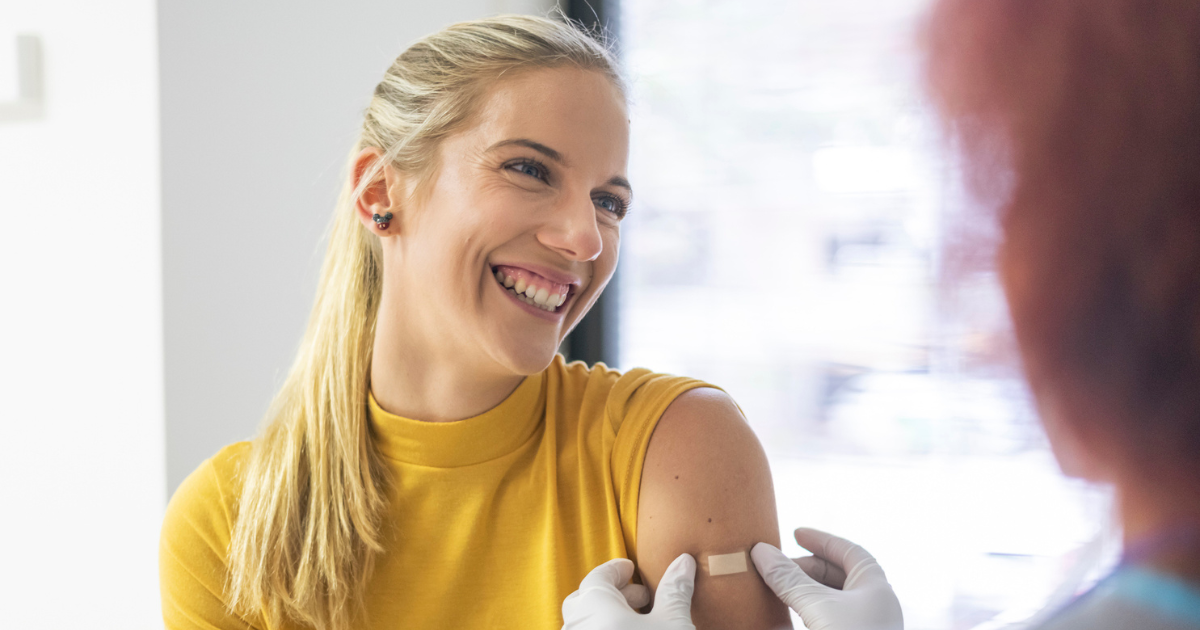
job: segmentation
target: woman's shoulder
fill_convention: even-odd
[[[562,415],[562,421],[579,422],[579,432],[602,431],[611,437],[594,444],[605,444],[619,494],[635,499],[645,455],[652,435],[669,408],[712,405],[712,396],[700,394],[706,392],[729,401],[728,396],[713,385],[697,379],[658,372],[640,367],[625,371],[615,370],[600,362],[590,366],[581,361],[568,362],[558,354],[547,371],[548,395],[556,399],[560,409],[570,409],[571,413]]]
[[[167,552],[177,544],[185,544],[188,539],[200,538],[212,543],[221,541],[227,545],[232,526],[237,499],[240,494],[241,473],[251,453],[252,442],[238,442],[225,447],[201,464],[183,480],[172,496],[167,508],[162,531],[162,552]]]
[[[577,398],[586,415],[593,415],[589,410],[602,416],[615,433],[646,430],[651,429],[667,408],[682,394],[697,388],[719,388],[698,379],[658,372],[641,367],[623,371],[615,370],[600,362],[590,366],[581,361],[568,362],[558,354],[548,370],[551,374],[551,383],[556,385],[567,398]]]
[[[199,619],[208,623],[207,627],[232,628],[250,628],[249,624],[237,619],[227,610],[223,595],[228,563],[228,551],[240,488],[240,474],[251,453],[251,442],[239,442],[226,447],[204,462],[182,482],[171,498],[164,519],[160,538],[159,555],[160,589],[164,619],[168,628],[193,627]]]
[[[217,496],[224,497],[232,494],[235,498],[240,492],[241,474],[251,455],[253,442],[243,441],[225,446],[211,457],[203,462],[182,482],[172,497],[172,503],[179,501],[187,502],[195,498],[213,498]]]
[[[252,452],[253,441],[238,441],[223,447],[204,463],[210,464],[217,475],[224,478],[233,478],[238,476],[242,468],[248,460]]]

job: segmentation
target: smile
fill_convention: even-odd
[[[572,285],[556,283],[526,269],[501,265],[494,268],[495,279],[502,287],[517,299],[533,307],[549,312],[557,312],[567,300],[570,294]]]

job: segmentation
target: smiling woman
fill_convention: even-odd
[[[560,628],[562,601],[592,568],[618,556],[635,560],[642,580],[653,587],[677,555],[737,552],[761,541],[779,544],[770,478],[762,450],[730,397],[702,382],[638,369],[626,373],[564,361],[556,349],[602,293],[617,265],[621,221],[632,199],[626,172],[629,134],[624,89],[607,49],[570,25],[539,18],[505,17],[456,25],[416,43],[398,58],[377,88],[351,158],[345,190],[336,210],[318,295],[300,352],[255,441],[228,446],[196,470],[173,496],[163,528],[160,557],[164,617],[168,628]],[[786,628],[787,612],[753,573],[696,580],[695,618],[698,628]]]

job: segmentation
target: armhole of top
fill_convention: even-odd
[[[615,434],[610,464],[624,541],[628,555],[636,562],[637,546],[637,522],[640,487],[647,450],[655,428],[666,409],[681,395],[693,389],[706,388],[721,389],[699,380],[654,373],[644,369],[635,369],[623,375],[613,387],[606,410],[607,418]]]

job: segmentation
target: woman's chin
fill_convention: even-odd
[[[558,350],[558,343],[533,343],[521,346],[511,346],[505,349],[499,354],[504,357],[501,362],[506,364],[514,373],[527,376],[539,373],[546,369],[552,362]]]

